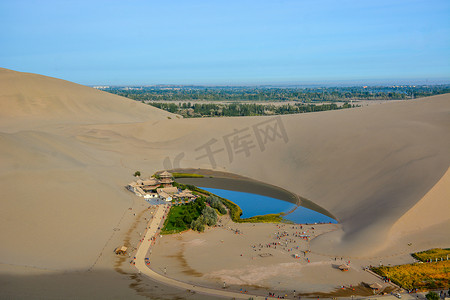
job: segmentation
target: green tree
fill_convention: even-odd
[[[135,177],[141,176],[141,172],[140,171],[136,171],[134,174]]]
[[[215,225],[217,222],[217,215],[216,211],[212,208],[208,206],[207,206],[202,210],[202,214],[204,218],[205,222],[206,225],[211,226]]]
[[[179,219],[176,219],[174,226],[175,225],[174,227],[181,228],[185,227],[185,224],[181,218],[177,218]]]
[[[427,295],[426,293],[426,298],[429,300],[439,300],[439,295],[437,293],[433,292],[430,291]]]
[[[183,219],[184,223],[188,224],[192,224],[191,223],[193,219],[190,213],[187,213],[187,214],[183,216]]]
[[[203,232],[205,228],[205,220],[202,214],[201,216],[196,219],[197,220],[192,221],[191,225],[190,227],[194,230],[201,232]]]
[[[221,214],[225,214],[226,212],[226,210],[224,206],[223,205],[221,200],[215,196],[209,196],[206,198],[206,202],[213,208],[217,209]]]

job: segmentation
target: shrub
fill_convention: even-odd
[[[193,203],[193,209],[195,209],[199,215],[200,214],[201,214],[203,210],[206,206],[204,197],[199,197],[201,198],[197,198]]]
[[[202,210],[202,214],[204,218],[205,222],[206,225],[211,226],[215,225],[217,222],[217,214],[215,210],[212,208],[207,206]]]
[[[203,232],[205,228],[204,223],[205,225],[205,220],[202,214],[201,216],[196,219],[197,220],[192,221],[191,226],[190,224],[191,229],[201,232]]]
[[[429,300],[439,300],[439,295],[437,293],[433,292],[428,292],[430,293],[426,294],[426,298]]]
[[[140,171],[136,171],[134,174],[135,177],[141,176],[141,172]]]
[[[184,227],[184,223],[182,219],[179,218],[175,220],[175,227],[180,228]]]
[[[215,196],[211,195],[206,198],[206,202],[210,204],[211,207],[217,209],[221,215],[226,214],[226,209],[223,205],[221,200]]]
[[[185,224],[191,224],[192,220],[193,220],[192,216],[188,213],[189,214],[184,215],[182,220],[183,220]]]

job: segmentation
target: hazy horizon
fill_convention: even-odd
[[[450,79],[442,78],[435,79],[418,79],[404,80],[400,79],[396,80],[371,80],[373,81],[365,80],[353,80],[331,81],[305,82],[278,82],[256,83],[209,83],[211,84],[203,83],[126,83],[122,84],[118,83],[114,84],[103,83],[93,84],[86,84],[87,86],[94,87],[100,86],[121,87],[121,86],[128,87],[144,87],[167,86],[178,86],[185,87],[189,86],[202,87],[284,87],[289,88],[326,87],[336,87],[369,86],[408,86],[417,85],[421,86],[432,85],[443,85],[450,84]]]

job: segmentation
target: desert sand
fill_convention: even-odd
[[[227,216],[222,218],[217,227],[207,229],[205,233],[189,231],[185,233],[159,237],[148,256],[152,270],[173,279],[186,283],[240,293],[241,289],[246,290],[249,295],[266,296],[270,293],[294,297],[294,290],[297,296],[315,294],[319,291],[330,298],[340,293],[347,296],[354,294],[369,296],[373,294],[369,287],[360,287],[357,293],[351,288],[359,286],[362,282],[366,284],[379,283],[385,291],[391,291],[397,287],[392,284],[384,282],[364,269],[371,265],[378,265],[381,258],[383,264],[397,264],[414,261],[409,255],[399,255],[387,258],[374,257],[368,258],[339,257],[320,254],[310,250],[309,241],[299,235],[307,235],[313,238],[338,229],[340,225],[332,224],[309,225],[232,223]],[[349,271],[345,272],[339,270],[339,265],[349,265]]]
[[[398,255],[450,244],[449,188],[450,144],[450,95],[446,95],[370,106],[346,110],[275,117],[261,117],[185,119],[144,104],[55,78],[0,69],[0,236],[3,244],[0,260],[0,288],[2,297],[26,298],[37,295],[57,298],[70,295],[86,298],[134,298],[147,297],[166,298],[183,297],[199,300],[202,296],[154,283],[138,275],[128,261],[119,259],[111,252],[125,242],[135,248],[152,214],[146,203],[124,189],[137,169],[147,176],[158,170],[177,168],[203,168],[230,172],[277,186],[312,201],[336,216],[340,223],[338,229],[321,235],[310,242],[311,251],[317,255],[347,257],[363,260],[361,266],[374,257]],[[195,258],[186,249],[188,258],[203,272],[211,273],[195,263]],[[323,289],[328,289],[339,281],[330,280]],[[182,237],[188,243],[193,232]]]

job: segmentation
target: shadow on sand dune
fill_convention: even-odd
[[[121,274],[111,271],[94,271],[90,272],[81,272],[59,273],[48,275],[12,275],[0,274],[0,299],[97,299],[197,299],[201,300],[212,299],[213,297],[194,293],[184,290],[177,289],[157,282],[152,281],[146,277],[135,273],[127,273]]]

